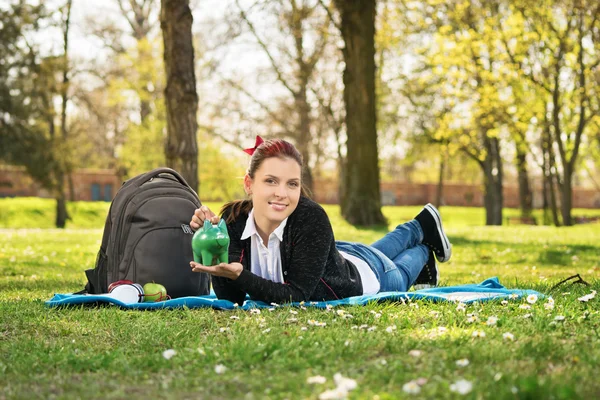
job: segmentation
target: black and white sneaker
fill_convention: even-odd
[[[441,217],[438,210],[431,204],[429,202],[415,218],[420,224],[422,228],[424,236],[422,243],[429,247],[434,253],[438,261],[442,263],[448,261],[451,256],[451,245],[448,238],[445,234],[442,225]]]
[[[416,280],[413,285],[414,289],[416,290],[432,288],[437,286],[439,281],[439,270],[433,253],[430,249],[429,253],[429,257],[428,262],[424,266]]]

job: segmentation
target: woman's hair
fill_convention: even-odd
[[[303,165],[303,158],[299,151],[290,143],[281,139],[269,139],[257,146],[252,154],[247,173],[250,178],[254,179],[256,172],[265,160],[271,158],[276,157],[282,159],[290,158],[296,161],[302,169]],[[227,223],[233,222],[241,213],[249,213],[253,206],[251,199],[230,201],[221,208],[221,216],[226,210],[230,209],[231,211],[226,220]],[[301,183],[301,196],[309,197],[307,189]]]

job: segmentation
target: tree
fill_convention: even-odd
[[[375,26],[376,0],[335,0],[334,2],[341,18],[339,26],[344,42],[343,54],[345,63],[345,68],[343,76],[346,111],[347,152],[344,181],[340,183],[344,186],[343,196],[341,200],[341,209],[343,217],[352,224],[366,226],[386,223],[381,210],[379,163],[377,142],[375,80]]]
[[[580,149],[586,135],[592,135],[596,128],[594,123],[600,116],[600,109],[597,71],[600,65],[600,4],[592,1],[570,0],[558,2],[548,1],[533,6],[527,2],[516,0],[511,2],[515,20],[522,28],[518,40],[504,40],[506,50],[511,60],[525,78],[535,85],[544,93],[547,105],[548,137],[551,141],[546,149],[549,162],[554,163],[555,159],[554,154],[557,153],[559,164],[549,166],[550,169],[556,168],[561,202],[561,214],[564,225],[572,225],[572,191],[574,174],[578,166]]]
[[[2,150],[0,157],[9,162],[24,166],[32,177],[56,197],[56,226],[64,229],[68,217],[64,185],[71,168],[70,150],[68,140],[67,113],[67,103],[69,99],[69,83],[71,70],[69,65],[68,46],[72,0],[68,0],[60,11],[61,21],[59,25],[63,35],[63,51],[61,55],[52,55],[42,56],[26,33],[37,30],[37,20],[51,21],[50,16],[42,6],[31,6],[22,1],[13,3],[8,11],[1,10],[2,21],[1,28],[4,32],[0,37],[8,39],[0,41],[0,57],[6,61],[0,69],[0,81],[4,82],[0,90],[7,90],[6,102],[0,107],[5,108],[0,124],[1,130],[0,142]],[[54,104],[60,100],[60,111],[56,111]]]
[[[166,161],[168,166],[180,172],[193,189],[198,190],[198,150],[196,137],[198,126],[196,115],[198,108],[198,96],[196,90],[196,83],[194,65],[194,51],[192,39],[192,15],[189,6],[189,0],[161,0],[161,27],[163,34],[166,81],[165,95],[167,112],[167,128]]]

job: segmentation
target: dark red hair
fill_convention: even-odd
[[[269,139],[257,146],[252,154],[247,173],[250,178],[254,179],[256,172],[265,160],[271,158],[276,157],[282,159],[294,159],[302,169],[303,165],[303,157],[294,145],[282,139]],[[228,223],[234,221],[242,212],[249,213],[253,206],[251,198],[246,200],[238,200],[230,202],[224,205],[221,210],[221,215],[226,210],[231,208],[231,212],[226,221]],[[303,185],[301,185],[301,196],[308,197],[307,191]]]

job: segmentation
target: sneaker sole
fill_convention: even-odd
[[[442,225],[441,218],[440,214],[435,207],[428,203],[424,208],[430,212],[434,218],[436,222],[436,226],[441,239],[444,254],[441,258],[437,253],[436,256],[437,260],[441,263],[448,261],[451,257],[451,245],[448,238],[444,232]]]

